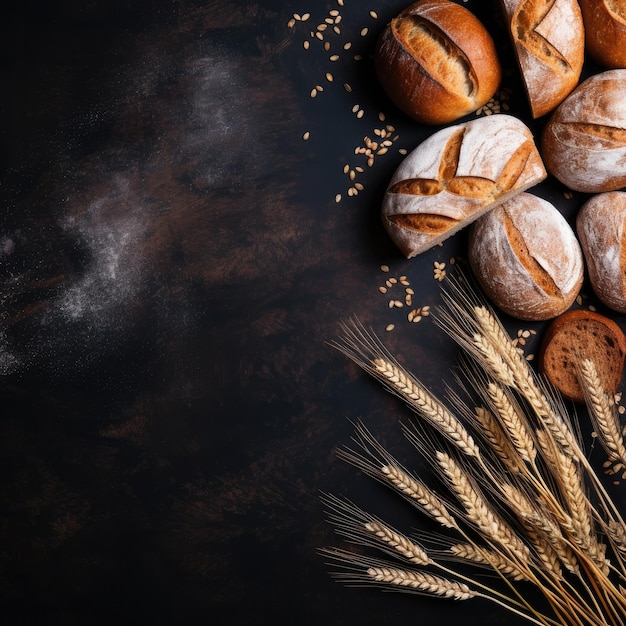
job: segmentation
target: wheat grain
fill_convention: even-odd
[[[579,371],[580,381],[585,394],[589,411],[600,440],[608,455],[611,463],[619,462],[626,463],[626,451],[621,430],[616,404],[612,397],[605,392],[596,368],[594,362],[586,358],[581,360]]]
[[[419,504],[421,509],[430,517],[445,527],[454,529],[458,528],[457,522],[441,499],[427,487],[412,477],[406,472],[399,468],[391,465],[386,465],[381,467],[381,471],[395,487],[412,500]]]
[[[424,549],[404,536],[391,529],[385,525],[374,521],[366,523],[364,526],[366,530],[388,545],[395,549],[399,553],[413,563],[417,565],[431,565],[433,562]]]
[[[377,373],[385,380],[413,407],[445,436],[456,445],[458,449],[468,456],[480,457],[480,452],[473,439],[462,424],[431,394],[401,368],[385,359],[379,357],[371,361]]]
[[[473,563],[488,566],[493,568],[506,577],[514,581],[529,580],[528,575],[524,572],[514,563],[505,557],[503,554],[492,551],[470,544],[455,544],[448,549],[452,554],[461,559]]]
[[[431,575],[427,573],[386,567],[371,567],[367,569],[367,573],[371,578],[377,582],[384,583],[396,586],[408,587],[423,592],[457,600],[467,600],[478,595],[469,588],[466,584]]]
[[[451,456],[443,452],[438,452],[436,456],[442,471],[447,478],[450,486],[463,506],[466,512],[467,519],[487,537],[496,542],[508,553],[514,554],[523,563],[529,556],[527,547],[506,523],[489,505],[467,474]]]
[[[487,384],[487,393],[491,399],[493,407],[500,418],[500,421],[509,437],[512,444],[523,460],[529,463],[533,463],[536,456],[536,449],[532,438],[525,424],[525,420],[522,416],[521,408],[514,401],[511,395],[505,392],[503,388],[494,383]]]

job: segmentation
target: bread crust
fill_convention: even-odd
[[[626,2],[622,0],[580,0],[585,30],[586,48],[591,57],[600,64],[608,68],[626,68]]]
[[[595,365],[606,392],[610,394],[616,393],[622,381],[626,351],[626,337],[616,322],[598,313],[586,310],[571,310],[554,319],[543,334],[538,354],[538,369],[566,398],[581,403],[585,401],[584,393],[577,380],[576,367],[577,360],[582,357],[591,359]]]
[[[561,213],[548,201],[528,193],[523,193],[497,207],[475,222],[469,232],[468,259],[473,272],[486,294],[498,308],[514,318],[534,321],[554,318],[568,309],[574,301],[583,283],[584,271],[582,252],[573,231]]]
[[[621,313],[626,313],[626,192],[616,191],[594,195],[581,207],[576,220],[576,229],[586,262],[590,282],[595,294],[609,308]]]
[[[462,6],[447,0],[421,0],[403,11],[387,25],[379,37],[375,51],[375,65],[377,76],[388,95],[399,108],[421,124],[444,124],[455,120],[480,108],[493,96],[501,80],[502,70],[492,37],[475,15]]]
[[[588,78],[575,89],[555,111],[544,128],[541,139],[541,152],[547,168],[560,181],[573,190],[589,193],[597,193],[616,190],[626,186],[626,68],[605,71]]]
[[[538,118],[554,110],[579,82],[584,60],[585,34],[581,10],[577,0],[500,0],[507,19],[511,37],[533,117]]]
[[[452,235],[500,203],[545,179],[547,174],[529,128],[518,119],[508,115],[499,114],[476,119],[439,130],[423,142],[404,159],[392,177],[382,203],[382,221],[389,235],[406,257],[411,258],[431,248]]]

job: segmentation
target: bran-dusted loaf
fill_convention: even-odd
[[[497,207],[476,221],[469,230],[468,251],[468,260],[476,278],[486,294],[497,307],[509,315],[518,319],[538,321],[553,318],[567,310],[573,303],[582,285],[584,276],[583,256],[574,232],[560,212],[549,202],[535,195],[523,193]]]
[[[615,191],[594,195],[581,207],[576,220],[576,229],[583,251],[587,265],[589,280],[595,294],[608,308],[626,314],[626,191]]]
[[[541,140],[541,151],[547,170],[565,185],[574,190],[589,193],[596,193],[616,190],[626,186],[626,69],[613,69],[592,76],[579,85],[556,109],[545,126]]]
[[[379,37],[375,51],[375,66],[378,77],[387,94],[400,109],[419,122],[429,124],[441,124],[451,122],[483,106],[495,93],[501,78],[501,68],[492,37],[480,21],[466,8],[448,0],[422,0],[405,9],[387,25]]]
[[[525,124],[513,116],[498,114],[480,118],[439,130],[424,141],[403,160],[390,181],[382,203],[382,221],[389,235],[406,257],[410,258],[433,247],[502,202],[541,182],[547,175],[531,133]]]
[[[582,357],[593,361],[605,392],[613,395],[618,389],[622,380],[626,350],[626,338],[617,323],[603,315],[586,310],[570,310],[553,320],[546,330],[542,338],[538,358],[539,369],[547,378],[565,397],[577,402],[584,402],[585,398],[583,390],[578,382],[577,369]]]
[[[538,118],[552,111],[576,86],[581,74],[584,58],[585,33],[581,11],[577,0],[500,0],[508,22],[511,38],[530,105],[533,117]]]

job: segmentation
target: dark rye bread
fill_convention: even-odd
[[[583,390],[579,384],[576,372],[577,363],[582,358],[587,358],[593,361],[606,392],[612,395],[618,390],[622,379],[626,349],[626,338],[620,327],[613,320],[594,312],[583,310],[571,310],[554,319],[544,334],[539,352],[539,369],[556,388],[567,398],[580,403],[585,401]]]

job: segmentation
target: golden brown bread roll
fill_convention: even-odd
[[[586,48],[590,55],[600,64],[609,68],[626,68],[626,0],[579,0],[582,11],[586,37]]]
[[[394,174],[385,193],[382,206],[382,221],[390,236],[406,257],[410,258],[438,244],[501,202],[544,180],[547,175],[530,131],[519,119],[508,115],[498,114],[475,119],[437,131],[406,156]]]
[[[422,0],[404,10],[386,26],[379,38],[375,52],[375,66],[379,80],[392,101],[403,111],[420,123],[433,124],[448,123],[476,110],[488,102],[495,92],[501,79],[501,69],[493,40],[483,24],[467,9],[448,0]]]
[[[518,63],[529,101],[533,117],[538,118],[552,111],[574,88],[578,83],[582,69],[584,57],[585,34],[582,16],[577,0],[501,0],[507,20]]]
[[[615,191],[592,196],[582,207],[577,217],[576,228],[587,265],[589,280],[596,296],[608,307],[622,313],[626,313],[626,192]]]
[[[583,192],[594,193],[616,190],[626,185],[626,70],[614,69],[597,74],[587,79],[576,88],[555,111],[544,128],[541,143],[541,152],[547,168],[554,176],[571,189]]]
[[[539,369],[547,378],[565,397],[577,402],[584,402],[585,398],[583,390],[578,381],[577,369],[582,358],[590,359],[593,363],[606,393],[613,394],[618,390],[622,379],[626,352],[626,338],[620,327],[612,320],[600,314],[585,310],[571,310],[554,319],[542,337],[538,358]]]
[[[469,233],[468,250],[468,260],[476,278],[486,294],[498,308],[515,318],[526,320],[544,320],[556,317],[571,306],[579,292],[584,278],[583,256],[574,232],[559,211],[547,201],[529,193],[523,193],[497,207],[474,223]]]

